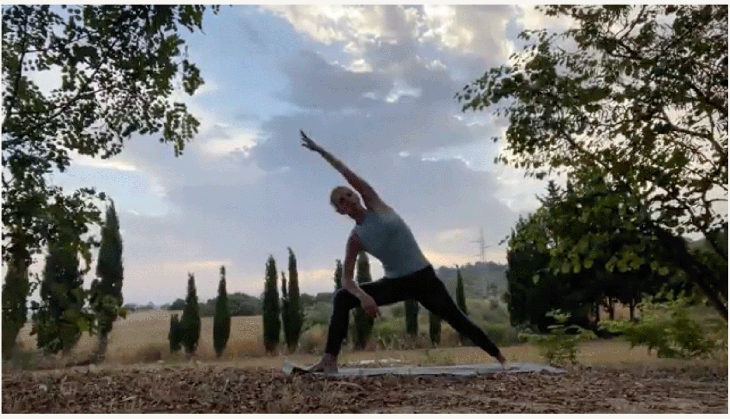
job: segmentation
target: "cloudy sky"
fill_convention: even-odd
[[[524,28],[557,25],[530,7],[506,6],[264,6],[238,5],[205,15],[204,34],[185,34],[190,58],[199,65],[206,83],[193,97],[184,97],[189,109],[202,121],[199,133],[178,159],[171,148],[151,138],[133,137],[120,155],[108,160],[76,158],[67,174],[53,174],[53,181],[67,188],[94,186],[114,198],[122,229],[125,273],[124,292],[126,302],[163,304],[184,296],[188,271],[194,273],[200,299],[215,298],[221,264],[226,266],[228,291],[261,294],[266,260],[272,254],[280,271],[287,267],[287,246],[297,254],[301,290],[310,294],[332,291],[335,259],[344,259],[345,242],[354,222],[334,212],[328,202],[330,189],[346,182],[320,156],[301,147],[298,132],[301,128],[363,178],[408,222],[427,256],[436,267],[479,261],[478,231],[483,228],[487,260],[506,263],[505,248],[497,243],[508,234],[519,216],[537,208],[535,194],[544,192],[545,183],[524,178],[522,173],[492,163],[501,144],[490,141],[506,127],[489,113],[463,113],[453,95],[492,66],[506,63],[510,54],[520,47],[516,35]],[[382,266],[373,262],[374,277],[382,276]]]

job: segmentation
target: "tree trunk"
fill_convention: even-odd
[[[687,273],[688,277],[701,288],[720,315],[727,321],[728,319],[727,295],[722,289],[722,287],[717,287],[718,282],[725,279],[717,278],[717,275],[708,267],[704,264],[700,262],[689,253],[685,241],[681,238],[675,236],[656,225],[652,225],[654,231],[659,241],[667,252],[670,261],[671,259],[677,267]]]
[[[634,321],[635,319],[635,300],[633,299],[632,298],[629,304],[630,316],[630,321]]]
[[[613,321],[614,319],[615,321],[615,307],[613,298],[609,297],[608,298],[608,307],[609,319]]]
[[[31,262],[31,256],[27,249],[21,242],[11,245],[9,251],[11,255],[2,289],[2,359],[10,359],[14,352],[19,333],[27,320],[27,298],[30,291],[30,283],[28,269]]]
[[[98,364],[104,361],[108,343],[108,334],[98,333],[98,344],[94,354],[93,355],[93,363]]]

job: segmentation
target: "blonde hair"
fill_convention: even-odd
[[[341,193],[350,192],[355,193],[352,189],[345,186],[338,186],[332,189],[330,196],[330,202],[332,206],[336,208],[335,197],[338,192],[343,192]]]

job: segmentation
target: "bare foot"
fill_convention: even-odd
[[[331,373],[335,373],[338,371],[337,362],[336,358],[326,353],[318,363],[313,365],[306,370],[311,373],[315,373],[319,372],[327,374]]]
[[[505,370],[509,370],[516,369],[517,367],[510,364],[504,356],[500,353],[496,358],[500,363],[504,371]]]

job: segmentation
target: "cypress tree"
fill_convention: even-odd
[[[122,241],[118,219],[113,202],[106,210],[106,219],[101,231],[101,242],[98,257],[96,272],[98,279],[93,281],[91,287],[91,306],[98,318],[98,346],[96,352],[97,357],[103,359],[106,350],[109,334],[117,317],[117,311],[123,305],[122,286],[123,282]]]
[[[286,278],[284,270],[282,271],[281,286],[282,293],[281,304],[281,315],[282,325],[284,333],[284,339],[288,348],[291,350],[291,346],[290,341],[292,334],[291,330],[292,326],[289,309],[290,307],[290,298],[288,294]]]
[[[49,246],[40,289],[41,304],[34,316],[33,332],[37,334],[37,346],[47,352],[56,353],[62,350],[66,353],[74,346],[81,336],[81,331],[77,322],[84,304],[83,280],[82,273],[79,269],[79,260],[75,249],[60,242],[51,242]]]
[[[340,259],[336,260],[336,267],[334,275],[335,288],[335,292],[342,288],[342,284],[343,268],[341,261],[339,260]]]
[[[274,353],[279,342],[281,329],[279,299],[277,287],[277,275],[276,264],[273,256],[270,256],[266,265],[265,286],[263,302],[263,326],[264,342],[265,348],[268,353]]]
[[[193,273],[189,273],[187,293],[185,304],[180,322],[182,335],[182,344],[185,350],[188,355],[195,353],[199,339],[201,327],[198,298],[196,293],[195,280]]]
[[[440,343],[441,337],[441,320],[438,316],[431,312],[429,312],[429,336],[432,344],[436,345]]]
[[[296,350],[301,335],[301,331],[303,324],[303,311],[301,304],[300,294],[298,280],[298,274],[296,258],[291,248],[288,248],[289,252],[289,291],[288,295],[289,299],[289,316],[291,324],[291,339],[286,342],[289,343],[290,341],[289,348],[292,352]]]
[[[230,334],[231,318],[228,305],[228,299],[226,287],[225,271],[225,267],[221,265],[220,272],[221,278],[219,283],[218,294],[216,301],[214,320],[213,336],[214,348],[216,353],[216,357],[220,358],[229,338]]]
[[[181,342],[182,338],[181,334],[179,317],[178,314],[172,314],[170,323],[170,327],[168,335],[169,344],[170,352],[175,353],[181,349]]]
[[[461,273],[459,268],[457,265],[457,273],[456,296],[456,302],[457,306],[465,315],[468,314],[465,297],[463,281]],[[464,346],[469,340],[462,335],[460,336],[460,341]]]
[[[364,349],[371,335],[374,323],[374,319],[368,316],[364,311],[361,306],[358,306],[354,312],[353,342],[355,349],[360,350]],[[357,268],[356,278],[358,283],[361,284],[372,282],[372,278],[370,273],[369,262],[366,252],[361,252],[358,256],[356,268]]]
[[[414,337],[418,336],[418,316],[419,306],[417,301],[413,300],[407,300],[404,302],[405,308],[405,312],[406,332],[410,335]]]

